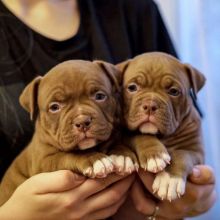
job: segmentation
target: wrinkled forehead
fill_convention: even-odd
[[[111,84],[108,78],[103,71],[99,68],[95,64],[87,65],[84,64],[84,66],[78,65],[73,65],[65,66],[65,68],[56,68],[46,74],[42,81],[40,85],[40,93],[45,96],[50,94],[54,92],[56,90],[60,90],[64,92],[69,94],[71,93],[78,94],[83,92],[89,88],[91,87],[95,87],[109,91],[111,90]]]
[[[124,80],[124,85],[126,85],[130,82],[134,80],[142,81],[142,82],[146,80],[156,83],[166,79],[169,78],[170,80],[177,81],[184,84],[187,80],[185,75],[183,65],[179,62],[175,60],[165,58],[151,57],[147,58],[140,58],[135,60],[131,62],[127,69],[125,73]]]

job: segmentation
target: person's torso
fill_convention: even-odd
[[[79,1],[81,21],[78,33],[73,37],[64,41],[60,41],[52,40],[37,33],[22,22],[16,17],[0,2],[0,14],[1,18],[0,23],[0,144],[0,178],[7,167],[18,153],[23,149],[30,140],[33,132],[33,124],[30,120],[28,113],[23,110],[19,103],[19,97],[23,89],[32,79],[38,75],[43,75],[50,69],[57,64],[66,60],[73,59],[81,59],[88,60],[101,59],[113,63],[117,63],[132,57],[143,52],[158,50],[157,39],[154,32],[156,27],[150,27],[148,33],[143,32],[143,27],[149,25],[147,22],[158,18],[153,16],[152,9],[158,12],[156,8],[149,7],[149,16],[143,21],[146,22],[140,25],[141,14],[137,15],[137,8],[133,10],[131,0],[126,5],[124,0],[118,1],[99,1],[101,0],[87,1]],[[170,44],[170,53],[173,53],[173,48]],[[155,38],[155,42],[151,41]]]

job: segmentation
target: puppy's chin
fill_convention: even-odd
[[[146,123],[141,124],[139,128],[139,131],[144,134],[152,134],[154,135],[158,133],[159,131],[159,130],[153,123],[149,122],[144,122]]]
[[[83,150],[91,148],[97,145],[97,140],[93,138],[86,138],[82,140],[78,143],[78,148],[81,150]]]

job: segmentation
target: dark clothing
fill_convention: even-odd
[[[29,116],[20,106],[18,100],[19,96],[25,85],[38,75],[44,75],[50,68],[63,61],[70,59],[85,59],[89,60],[100,59],[113,63],[117,63],[145,52],[152,51],[163,51],[171,54],[176,55],[175,51],[162,20],[157,7],[153,1],[149,0],[80,0],[79,4],[81,16],[81,23],[77,34],[73,37],[67,40],[61,42],[49,39],[32,30],[17,18],[0,2],[0,178],[17,154],[26,146],[32,135],[33,131],[33,122],[30,121]]]

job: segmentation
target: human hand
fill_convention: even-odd
[[[25,181],[24,183],[19,186],[11,197],[0,209],[0,219],[9,220],[36,220],[40,219],[49,220],[72,220],[76,219],[85,220],[101,219],[106,218],[114,214],[126,198],[127,192],[133,181],[134,177],[133,175],[126,177],[119,176],[113,174],[103,179],[87,179],[83,177],[66,170],[61,170],[49,173],[42,173],[34,176]]]
[[[189,176],[188,181],[186,185],[186,191],[184,196],[174,202],[164,201],[153,199],[150,193],[152,194],[152,184],[154,179],[154,175],[150,173],[140,170],[139,175],[142,182],[136,181],[133,185],[131,192],[131,196],[133,200],[135,206],[139,213],[143,213],[141,217],[140,214],[138,219],[146,219],[146,216],[150,216],[154,212],[156,205],[159,207],[159,211],[157,213],[157,219],[170,219],[180,219],[185,217],[189,217],[199,215],[207,211],[214,203],[216,199],[216,192],[214,187],[215,183],[215,179],[214,174],[212,170],[209,166],[203,165],[199,165],[194,167],[192,174]],[[150,192],[148,196],[144,191],[142,183],[144,183],[145,188]]]

